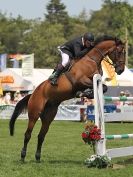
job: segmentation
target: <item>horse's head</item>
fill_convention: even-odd
[[[108,53],[107,53],[109,57],[112,61],[113,62],[112,66],[113,65],[115,69],[115,72],[119,75],[124,71],[125,67],[125,59],[126,61],[125,52],[125,46],[124,42],[123,44],[121,40],[117,39],[115,39],[115,45],[110,49],[109,49]]]
[[[95,47],[94,47],[98,52],[101,57],[101,59],[105,59],[106,61],[106,59],[107,54],[112,61],[112,63],[107,61],[109,63],[114,66],[115,70],[116,73],[120,75],[124,70],[125,68],[125,45],[120,39],[109,36],[103,36],[99,38],[98,37],[96,41],[95,42]]]

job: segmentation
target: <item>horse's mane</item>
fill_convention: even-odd
[[[115,37],[107,35],[102,35],[104,36],[97,37],[95,41],[95,45],[99,44],[101,42],[108,40],[112,40],[116,42],[118,44],[123,44],[123,42],[117,37]]]

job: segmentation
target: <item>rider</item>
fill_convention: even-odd
[[[85,33],[84,35],[76,38],[72,40],[67,42],[63,45],[58,47],[58,49],[60,52],[62,59],[61,63],[59,63],[53,73],[49,78],[51,85],[58,85],[57,82],[57,80],[61,74],[65,69],[65,67],[69,64],[71,59],[76,59],[81,58],[91,50],[94,46],[94,35],[91,33]]]

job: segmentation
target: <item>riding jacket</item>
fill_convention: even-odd
[[[68,42],[67,42],[61,46],[58,47],[62,52],[68,54],[70,58],[70,59],[74,59],[81,58],[86,54],[93,48],[91,47],[87,48],[84,44],[83,40],[83,36],[79,36],[81,37],[78,37]]]

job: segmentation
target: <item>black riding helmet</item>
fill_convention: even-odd
[[[94,42],[94,35],[91,33],[85,33],[83,37],[85,41],[87,40],[91,42]]]

